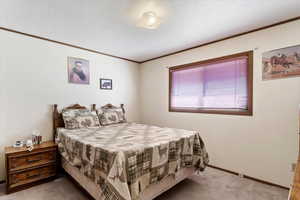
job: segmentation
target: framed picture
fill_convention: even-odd
[[[112,90],[112,79],[100,79],[100,89],[111,90]]]
[[[291,77],[296,76],[300,76],[300,45],[296,46],[294,46],[275,50],[263,53],[262,58],[263,69],[261,70],[263,71],[262,78],[264,80],[269,80],[274,79]]]
[[[89,84],[90,80],[89,61],[84,59],[71,57],[68,57],[68,77],[69,83],[80,84]]]

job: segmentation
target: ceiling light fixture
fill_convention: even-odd
[[[149,12],[144,12],[140,19],[140,21],[138,25],[138,26],[149,29],[154,29],[158,28],[161,23],[161,19],[158,17],[156,13],[152,11],[147,11]]]

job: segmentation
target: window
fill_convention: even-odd
[[[195,112],[204,113],[225,114],[248,115],[252,115],[252,79],[253,75],[252,70],[253,56],[253,52],[251,51],[233,55],[179,66],[171,67],[169,70],[169,112]]]

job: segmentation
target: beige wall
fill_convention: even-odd
[[[182,128],[200,131],[202,136],[206,143],[212,165],[235,171],[264,180],[285,186],[289,186],[291,182],[291,164],[296,161],[297,157],[298,138],[297,134],[298,130],[298,112],[300,101],[300,77],[266,81],[262,81],[262,77],[261,60],[263,52],[279,48],[295,45],[300,45],[300,20],[290,23],[242,36],[203,47],[191,50],[178,54],[147,62],[141,65],[141,87],[141,119],[143,123]],[[168,110],[168,70],[166,67],[188,63],[232,54],[250,50],[254,50],[254,113],[252,117],[246,116],[215,115],[209,114],[171,113]]]
[[[52,139],[52,132],[51,105],[56,103],[61,107],[75,103],[79,103],[88,106],[93,103],[103,105],[110,102],[114,104],[124,103],[127,111],[127,116],[130,121],[139,121],[138,99],[139,95],[139,69],[138,64],[92,53],[20,35],[4,31],[0,31],[0,103],[1,107],[0,114],[0,180],[4,180],[4,146],[11,145],[17,140],[29,138],[34,129],[39,129],[45,139]],[[68,84],[67,75],[67,56],[80,57],[90,61],[90,68],[91,74],[90,85],[82,85]],[[99,89],[99,77],[109,78],[113,79],[113,91]]]
[[[64,106],[78,102],[84,105],[89,105],[93,103],[102,104],[109,102],[114,104],[125,103],[129,120],[165,126],[199,130],[206,143],[211,160],[211,164],[285,186],[289,186],[291,178],[291,163],[295,162],[297,155],[298,135],[298,110],[300,102],[300,77],[267,81],[261,81],[261,53],[270,50],[300,44],[300,21],[290,23],[214,44],[142,64],[139,69],[137,64],[43,41],[3,31],[0,31],[0,101],[1,108],[0,117],[0,180],[4,179],[4,159],[3,150],[4,146],[13,144],[15,140],[29,138],[32,130],[39,129],[46,140],[52,138],[51,105],[55,103]],[[167,67],[236,53],[255,49],[254,54],[254,117],[180,113],[168,113],[168,71]],[[67,56],[84,58],[90,60],[91,80],[91,85],[80,85],[68,84],[67,77]],[[99,90],[99,77],[113,78],[114,90],[110,91]],[[142,109],[135,109],[140,104]],[[141,120],[138,112],[141,111]]]

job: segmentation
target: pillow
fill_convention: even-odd
[[[66,109],[68,110],[63,110],[62,114],[65,125],[65,128],[70,129],[86,128],[91,127],[99,127],[100,125],[97,113],[94,111],[90,111],[86,109]]]
[[[101,108],[97,110],[100,123],[105,126],[106,125],[121,123],[127,122],[124,114],[122,108],[117,107],[115,108]]]

